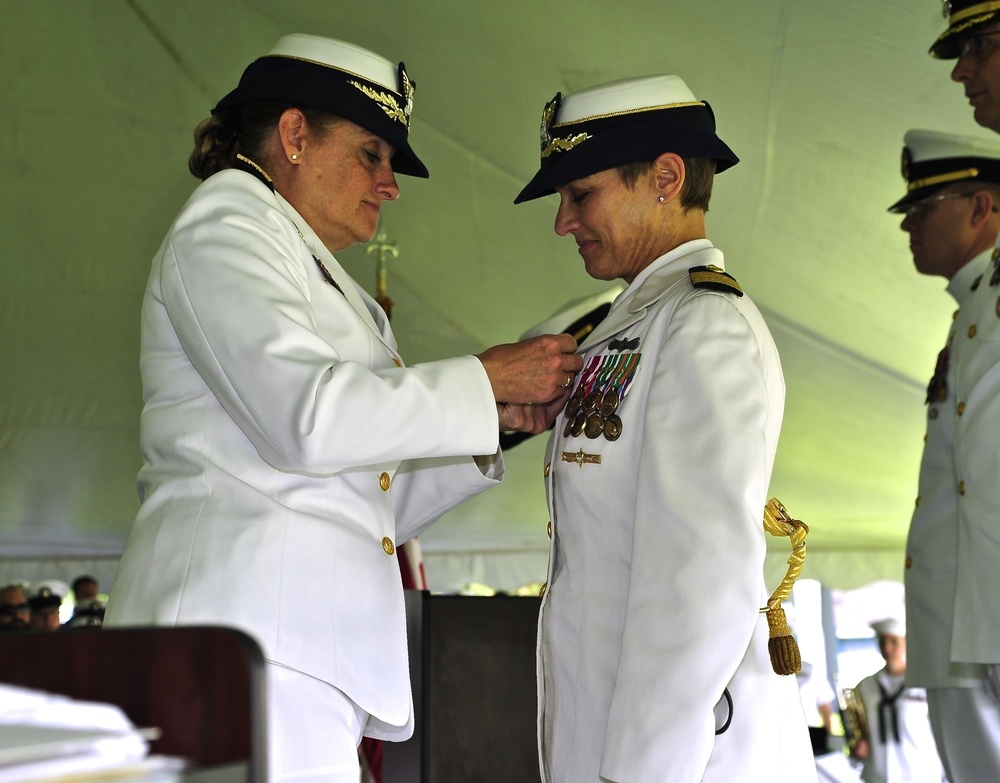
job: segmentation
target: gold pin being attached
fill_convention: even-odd
[[[601,464],[601,455],[589,454],[580,449],[578,452],[562,452],[560,461],[577,464],[581,468],[586,464]]]

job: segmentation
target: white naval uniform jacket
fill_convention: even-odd
[[[1000,275],[997,271],[997,262],[993,261],[987,267],[980,285],[971,297],[973,322],[965,333],[971,344],[958,362],[956,390],[958,419],[956,432],[955,465],[958,493],[958,561],[951,657],[956,662],[1000,665],[1000,492]]]
[[[350,278],[294,209],[259,180],[244,171],[226,170],[211,177],[196,190],[175,221],[154,260],[142,308],[141,369],[144,397],[141,425],[143,463],[138,482],[141,501],[113,587],[106,616],[107,625],[221,624],[247,630],[263,646],[265,658],[333,684],[378,720],[398,729],[369,727],[369,733],[402,740],[412,728],[402,586],[394,548],[420,532],[440,514],[491,485],[503,474],[499,456],[484,476],[469,454],[495,454],[498,442],[497,415],[489,381],[478,359],[469,356],[403,368],[385,313]],[[313,255],[320,259],[343,293],[326,281]]]
[[[999,291],[990,292],[989,280],[980,280],[991,255],[987,251],[964,266],[949,282],[948,290],[959,304],[946,344],[947,364],[939,356],[938,371],[946,379],[945,397],[928,403],[926,440],[920,468],[918,498],[909,529],[904,575],[907,624],[907,683],[925,688],[974,686],[980,684],[985,670],[953,656],[954,645],[988,637],[1000,646],[1000,628],[992,621],[1000,592],[992,594],[985,606],[981,601],[971,627],[969,596],[959,597],[959,583],[966,582],[962,592],[978,589],[961,576],[980,556],[974,551],[959,554],[970,545],[974,521],[984,521],[986,538],[976,544],[988,558],[978,572],[966,575],[999,589],[1000,557],[996,544],[989,546],[990,528],[1000,535],[1000,514],[970,517],[969,490],[985,500],[994,495],[1000,513],[1000,479],[996,457],[1000,433],[1000,411],[978,391],[969,398],[969,370],[981,364],[974,352],[1000,359],[1000,334],[987,341],[989,321],[979,328],[984,318],[1000,321],[995,313],[984,313],[979,291],[995,303]],[[991,409],[996,412],[992,427],[981,417]],[[980,458],[991,475],[976,476]],[[972,635],[963,641],[959,637],[960,618],[964,633]]]
[[[552,538],[548,576],[539,622],[539,750],[542,778],[547,783],[691,783],[695,781],[797,783],[815,780],[815,768],[795,678],[775,675],[769,662],[767,618],[760,611],[770,593],[762,578],[765,550],[763,511],[783,412],[784,386],[778,356],[765,323],[748,297],[693,287],[687,270],[703,265],[723,266],[723,254],[704,239],[686,243],[652,263],[615,301],[609,314],[581,346],[586,365],[595,355],[640,354],[631,385],[617,409],[622,428],[619,439],[566,435],[566,412],[557,419],[547,452],[547,486]],[[730,713],[723,694],[727,689],[734,702],[728,731],[715,735]]]
[[[904,687],[902,693],[895,699],[894,713],[879,708],[883,700],[881,687],[891,695],[894,691],[894,682],[884,669],[860,681],[855,690],[859,694],[865,709],[869,731],[869,757],[865,761],[861,776],[863,783],[942,783],[944,776],[943,766],[938,755],[929,720],[926,690],[921,688]],[[885,742],[882,741],[883,717],[887,718],[885,728]],[[893,713],[896,719],[893,727]]]

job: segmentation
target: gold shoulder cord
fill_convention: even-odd
[[[795,581],[801,573],[806,556],[805,540],[809,529],[805,523],[791,518],[777,498],[771,498],[765,507],[763,524],[766,531],[773,536],[790,538],[792,552],[787,562],[789,567],[778,588],[772,593],[765,608],[769,629],[768,648],[773,670],[780,675],[796,674],[801,670],[801,655],[796,641],[789,628],[782,604],[790,595]]]

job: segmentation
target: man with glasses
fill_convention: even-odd
[[[22,630],[28,629],[30,618],[30,608],[25,595],[21,586],[17,584],[11,584],[0,588],[0,632]]]
[[[943,3],[950,25],[932,44],[929,52],[936,58],[957,61],[951,72],[951,78],[963,85],[966,96],[973,108],[975,121],[980,125],[1000,134],[1000,2],[977,0],[955,0]]]
[[[964,136],[926,131],[908,131],[904,139],[903,171],[908,193],[888,209],[905,215],[900,226],[908,234],[915,267],[922,274],[944,277],[959,307],[927,390],[927,432],[919,479],[919,493],[908,536],[905,577],[908,636],[907,685],[927,690],[929,716],[938,751],[951,783],[1000,781],[1000,716],[995,687],[1000,654],[1000,477],[1000,274],[995,274],[991,259],[1000,224],[1000,143]]]

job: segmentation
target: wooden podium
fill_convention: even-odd
[[[258,644],[242,631],[220,627],[140,627],[124,628],[8,632],[0,635],[0,682],[83,700],[113,704],[121,708],[135,726],[160,728],[162,736],[149,744],[152,753],[183,757],[199,768],[237,765],[247,783],[265,783],[267,777],[264,660]]]
[[[536,632],[540,598],[500,596],[488,597],[441,596],[420,591],[406,591],[407,626],[416,726],[414,736],[405,743],[386,742],[383,746],[383,783],[524,783],[539,780],[536,738],[536,689],[535,666]]]

